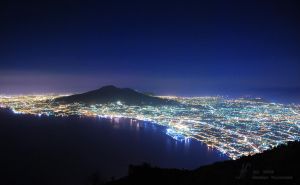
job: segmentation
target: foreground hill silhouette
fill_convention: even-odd
[[[294,141],[296,142],[290,142],[286,145],[282,145],[257,155],[243,157],[237,160],[233,160],[215,163],[211,165],[201,167],[192,171],[177,169],[163,169],[156,167],[152,167],[148,164],[144,164],[139,166],[129,166],[129,176],[107,183],[109,185],[122,185],[153,184],[170,184],[175,185],[179,184],[196,185],[202,185],[213,184],[222,185],[226,184],[231,185],[248,185],[252,184],[271,185],[277,184],[281,185],[300,184],[299,177],[300,179],[300,142]]]
[[[85,93],[62,97],[55,99],[56,102],[65,103],[70,103],[79,102],[89,104],[103,104],[117,102],[119,101],[125,104],[130,105],[166,105],[175,104],[178,102],[174,101],[160,98],[148,95],[141,93],[129,88],[118,88],[114,86],[110,85],[111,86],[105,86],[100,88],[96,90],[90,91]]]

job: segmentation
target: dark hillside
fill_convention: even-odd
[[[221,185],[228,184],[228,185],[253,184],[272,185],[277,184],[284,185],[295,184],[293,185],[299,184],[300,170],[299,163],[300,165],[300,142],[296,141],[294,142],[290,142],[286,145],[282,145],[257,155],[243,157],[237,160],[219,162],[190,171],[177,169],[162,169],[145,164],[140,166],[129,166],[129,175],[121,179],[107,183],[110,185],[141,184],[184,184],[197,185],[217,184]]]

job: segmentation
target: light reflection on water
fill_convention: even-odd
[[[117,178],[127,174],[128,164],[141,164],[145,162],[164,168],[194,169],[200,166],[210,164],[218,161],[230,159],[214,149],[210,149],[204,144],[193,139],[177,140],[166,134],[168,128],[149,122],[140,121],[132,119],[120,118],[116,119],[95,117],[73,116],[60,117],[40,115],[40,116],[8,113],[4,113],[0,111],[0,118],[1,122],[0,127],[0,145],[5,152],[0,152],[0,164],[11,161],[9,166],[4,170],[9,171],[13,171],[15,167],[23,166],[22,170],[11,175],[20,177],[21,184],[29,184],[32,180],[30,174],[40,174],[41,179],[53,179],[53,181],[58,182],[63,179],[70,184],[79,185],[86,178],[93,173],[98,172],[105,178],[109,178],[113,176]],[[43,160],[43,169],[40,165]],[[46,182],[42,182],[39,184],[46,184]],[[31,157],[38,155],[36,158]]]
[[[206,156],[213,155],[217,154],[220,158],[225,159],[230,159],[228,158],[230,157],[214,148],[208,146],[204,143],[192,138],[188,137],[185,136],[178,132],[177,132],[171,128],[154,123],[150,121],[142,121],[130,118],[116,117],[109,117],[102,118],[104,117],[98,117],[99,121],[109,121],[111,125],[114,129],[128,129],[132,131],[138,132],[145,129],[150,130],[157,133],[162,133],[168,138],[166,143],[167,143],[166,149],[170,150],[175,147],[176,148],[182,148],[184,149],[184,153],[188,153],[191,145],[195,145],[195,143],[196,143],[202,147],[200,148],[206,148]]]

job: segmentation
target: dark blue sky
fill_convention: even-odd
[[[89,90],[108,84],[112,84],[123,87],[130,87],[144,91],[152,91],[163,94],[197,95],[220,94],[228,94],[236,92],[248,93],[255,89],[296,89],[300,87],[300,7],[297,1],[281,0],[225,1],[148,1],[144,0],[130,1],[82,1],[77,0],[43,1],[25,1],[5,0],[0,2],[0,93],[64,92],[77,92]]]

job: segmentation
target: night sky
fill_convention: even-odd
[[[0,93],[78,92],[86,91],[110,84],[163,94],[196,95],[230,94],[237,92],[248,93],[258,89],[300,89],[300,7],[298,1],[276,0],[203,1],[150,1],[142,0],[132,1],[122,0],[118,1],[108,0],[104,1],[72,0],[47,1],[1,0],[0,8]]]

